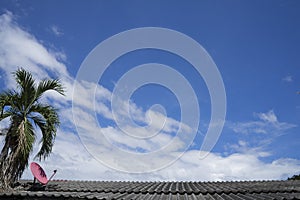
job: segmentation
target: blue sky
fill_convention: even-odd
[[[39,79],[46,77],[59,77],[67,88],[66,98],[58,97],[50,93],[44,100],[59,107],[62,121],[52,155],[42,164],[48,171],[58,167],[57,178],[67,179],[128,180],[240,180],[263,179],[283,179],[300,172],[300,154],[298,150],[300,143],[299,127],[300,113],[300,78],[300,63],[299,58],[300,46],[300,1],[125,1],[12,1],[2,0],[0,4],[0,55],[1,89],[14,87],[10,74],[19,66],[31,71]],[[210,122],[212,107],[211,96],[205,80],[189,62],[176,54],[158,49],[142,49],[133,51],[119,57],[112,62],[98,82],[80,81],[76,79],[83,63],[94,48],[102,42],[115,35],[129,30],[144,27],[160,27],[179,32],[193,39],[203,47],[213,60],[222,78],[226,94],[226,116],[221,134],[209,155],[203,159],[199,158],[201,146],[207,133]],[[148,63],[158,63],[166,65],[174,69],[188,80],[197,98],[200,111],[199,127],[194,131],[188,124],[180,123],[182,111],[180,106],[191,103],[192,99],[189,95],[180,102],[172,89],[156,84],[147,84],[137,88],[132,95],[129,102],[119,97],[114,90],[117,86],[126,91],[125,85],[118,85],[118,80],[137,66]],[[145,155],[169,145],[170,140],[174,142],[168,151],[149,158]],[[173,83],[178,82],[177,88],[183,87],[178,79],[166,74],[157,73],[158,77],[172,78]],[[191,132],[197,134],[191,145],[185,137]],[[149,72],[133,78],[139,80],[146,80],[151,76]],[[153,130],[161,133],[143,140],[131,137],[151,136]],[[112,96],[116,96],[116,113],[112,114]],[[132,126],[127,119],[127,113],[139,127]],[[120,122],[129,133],[126,135],[116,121]],[[30,178],[30,172],[26,171],[23,177]],[[107,54],[100,54],[99,60],[104,59]],[[101,141],[103,136],[108,138],[108,143]],[[165,108],[163,112],[160,107],[151,107],[158,104]],[[2,122],[1,127],[7,126],[8,122]],[[130,157],[137,154],[144,158]],[[152,64],[153,72],[157,68]],[[151,121],[153,126],[147,126]],[[164,122],[162,128],[160,122]]]

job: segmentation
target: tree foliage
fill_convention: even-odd
[[[287,179],[289,180],[300,180],[300,174],[298,175],[294,175],[291,177]]]
[[[43,95],[46,91],[53,90],[64,96],[64,90],[62,85],[58,79],[45,79],[36,84],[31,73],[23,69],[19,69],[13,73],[17,86],[16,90],[9,90],[5,91],[0,94],[0,121],[9,118],[10,124],[8,128],[5,132],[5,136],[4,145],[1,151],[0,158],[0,187],[6,189],[11,187],[13,183],[19,179],[28,165],[28,160],[31,152],[32,152],[36,137],[36,128],[40,128],[42,135],[41,146],[35,158],[40,159],[38,160],[45,159],[51,153],[57,130],[60,124],[57,110],[51,105],[41,103],[40,100]]]

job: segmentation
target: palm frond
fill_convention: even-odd
[[[22,68],[18,69],[17,71],[13,73],[15,77],[15,79],[19,87],[24,90],[29,87],[34,88],[34,80],[31,73],[28,72]]]
[[[54,144],[54,140],[56,136],[56,132],[58,127],[60,123],[59,121],[59,117],[56,110],[52,106],[46,105],[36,104],[38,105],[33,106],[31,111],[40,114],[40,116],[33,116],[32,118],[34,122],[41,130],[43,136],[40,142],[41,143],[42,143],[41,147],[39,151],[35,157],[39,159],[39,160],[44,159],[51,153],[53,144]]]
[[[56,91],[61,94],[64,95],[64,89],[61,83],[56,79],[50,80],[44,79],[46,80],[42,80],[38,85],[37,90],[36,88],[35,100],[38,100],[44,92],[49,91],[47,90],[52,90]]]
[[[13,100],[16,94],[12,91],[8,90],[10,91],[6,91],[0,94],[0,111],[1,115],[2,115],[6,106],[10,106],[13,102],[15,100]]]
[[[13,90],[8,90],[10,91],[6,91],[1,94],[0,95],[0,121],[10,116],[17,114],[21,114],[20,110],[22,109],[22,104],[19,99],[20,99],[18,93]]]
[[[8,94],[12,92],[11,91],[7,91],[0,94],[0,104],[1,108],[7,105],[9,105],[9,103],[11,96],[14,96],[12,95]]]
[[[36,114],[34,115],[30,115],[29,118],[33,120],[34,124],[41,129],[42,132],[44,130],[46,125],[46,121],[43,116],[40,115],[40,114]]]
[[[11,109],[8,110],[2,113],[2,115],[0,117],[0,121],[7,118],[11,117],[15,115],[15,112],[11,111]]]
[[[31,73],[28,72],[22,68],[20,69],[19,69],[14,73],[16,81],[20,90],[20,99],[21,97],[23,107],[22,110],[26,110],[29,107],[33,100],[36,92],[35,83]]]

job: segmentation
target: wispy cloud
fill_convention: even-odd
[[[289,82],[287,83],[293,82],[293,77],[290,75],[288,75],[284,77],[281,79],[285,82]]]
[[[51,32],[56,36],[59,37],[65,34],[63,32],[58,26],[55,25],[52,25],[50,28]]]
[[[4,79],[5,82],[8,87],[13,87],[14,83],[11,74],[11,72],[16,70],[19,66],[27,69],[31,71],[33,75],[41,79],[51,76],[60,76],[65,85],[70,86],[71,82],[71,78],[68,73],[66,66],[61,62],[60,63],[57,55],[61,55],[61,52],[52,53],[51,49],[48,49],[41,44],[33,35],[25,31],[15,24],[12,13],[8,12],[0,16],[0,52],[1,56],[0,65],[0,69],[2,69],[6,75]]]
[[[277,117],[274,112],[275,111],[271,110],[265,113],[254,113],[254,116],[258,119],[251,121],[241,122],[231,123],[233,122],[228,122],[227,124],[233,131],[237,133],[248,134],[273,134],[278,135],[283,134],[288,130],[297,126],[297,125],[285,122],[282,122],[278,121]]]
[[[226,152],[230,152],[229,154],[233,152],[256,154],[260,157],[267,157],[271,155],[266,149],[268,149],[268,146],[280,136],[288,133],[288,131],[298,126],[297,125],[285,122],[280,122],[274,111],[270,109],[270,111],[263,113],[254,113],[255,119],[251,121],[239,122],[227,122],[226,124],[229,129],[236,133],[235,138],[236,141],[232,141],[231,143],[226,143],[225,148]]]

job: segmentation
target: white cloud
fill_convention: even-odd
[[[196,150],[187,151],[182,157],[169,167],[149,173],[134,174],[130,173],[123,173],[107,167],[98,161],[90,154],[86,150],[84,146],[80,145],[80,141],[78,137],[72,133],[64,132],[59,132],[52,154],[46,161],[41,163],[48,175],[51,176],[52,170],[57,169],[58,173],[54,178],[58,179],[87,180],[137,180],[141,181],[158,180],[171,181],[175,180],[204,181],[246,180],[284,179],[300,172],[299,168],[300,164],[299,160],[284,158],[275,160],[270,163],[265,163],[260,160],[260,156],[265,156],[263,152],[234,153],[228,156],[222,156],[216,153],[210,153],[205,159],[199,159],[200,152]],[[27,169],[22,178],[32,179],[32,175]],[[123,162],[139,162],[139,160],[129,160],[125,157]],[[158,158],[156,161],[160,161]]]
[[[108,90],[101,86],[86,82],[76,82],[77,86],[77,91],[74,93],[75,97],[73,100],[73,115],[79,131],[80,135],[84,134],[85,138],[88,142],[101,140],[101,137],[106,137],[109,142],[115,145],[119,148],[127,150],[135,151],[139,149],[147,152],[162,148],[163,146],[168,144],[170,140],[178,138],[180,142],[175,142],[173,148],[181,149],[184,145],[179,143],[184,143],[183,131],[186,137],[192,130],[186,125],[166,116],[163,114],[154,110],[143,111],[142,109],[132,102],[115,97],[114,106],[111,107],[113,94]],[[113,125],[101,127],[98,126],[98,122],[95,118],[95,113],[102,115],[100,121],[106,120],[111,121]],[[139,126],[132,121],[137,121],[147,125],[145,126]],[[177,130],[179,134],[176,135]],[[97,90],[95,91],[96,86]]]
[[[30,71],[39,79],[56,75],[60,77],[67,90],[67,96],[63,97],[49,93],[47,99],[61,110],[60,115],[62,121],[51,156],[42,163],[49,177],[53,169],[59,169],[55,178],[60,179],[109,180],[231,180],[266,179],[279,179],[299,172],[300,161],[286,158],[279,159],[269,163],[262,162],[259,157],[267,155],[262,151],[242,152],[224,156],[214,153],[209,154],[205,159],[199,160],[200,151],[189,150],[182,157],[173,164],[163,169],[149,173],[133,174],[116,171],[101,164],[87,151],[75,133],[73,118],[79,118],[78,130],[85,132],[92,140],[91,135],[101,141],[90,140],[88,144],[100,151],[110,152],[106,159],[112,162],[117,157],[112,150],[112,142],[118,143],[117,148],[122,148],[120,144],[126,145],[128,149],[124,149],[132,152],[138,147],[150,151],[158,149],[172,140],[174,144],[168,150],[169,154],[159,155],[152,160],[131,160],[126,156],[121,157],[121,163],[129,166],[135,161],[141,168],[155,166],[155,162],[162,162],[176,158],[181,152],[182,146],[187,138],[171,135],[181,127],[184,132],[191,131],[187,125],[181,123],[154,110],[145,111],[132,102],[126,102],[118,99],[117,109],[115,115],[123,123],[128,121],[122,121],[123,117],[128,115],[129,110],[134,121],[141,122],[147,124],[152,122],[152,126],[146,127],[127,126],[129,132],[139,132],[144,136],[148,136],[161,127],[162,133],[147,140],[135,139],[124,134],[114,125],[101,127],[93,120],[96,113],[100,115],[106,120],[114,120],[110,105],[112,93],[104,87],[87,82],[82,84],[75,93],[79,94],[80,98],[75,108],[75,116],[73,116],[72,109],[73,88],[74,78],[69,75],[66,65],[62,62],[64,54],[47,48],[32,35],[18,26],[14,20],[12,13],[6,13],[0,16],[0,68],[5,74],[4,84],[8,87],[13,87],[14,83],[10,73],[21,66]],[[273,112],[257,114],[259,120],[252,122],[235,124],[234,128],[243,132],[263,132],[268,130],[266,125],[284,130],[294,125],[279,121]],[[104,136],[110,139],[111,143],[100,142],[105,139],[98,135],[101,130]],[[27,169],[22,178],[32,178],[31,173]],[[239,145],[246,147],[246,143],[241,141]],[[160,121],[164,121],[164,126],[162,127]],[[34,153],[39,147],[35,146]]]
[[[56,25],[52,25],[50,28],[51,32],[55,35],[59,37],[63,35],[64,34],[61,29],[57,26]]]
[[[22,29],[14,22],[14,18],[12,13],[8,12],[0,16],[0,53],[1,57],[0,64],[0,69],[2,69],[6,75],[4,80],[8,88],[14,87],[14,81],[11,72],[15,71],[17,68],[22,67],[32,72],[34,76],[40,79],[46,78],[50,76],[55,77],[59,76],[69,91],[71,91],[71,78],[68,73],[67,68],[63,63],[59,61],[64,54],[60,52],[55,52],[45,47],[31,34]],[[51,71],[51,74],[47,73]]]
[[[235,122],[237,123],[228,122],[226,123],[227,127],[236,133],[235,138],[238,141],[234,143],[233,141],[232,141],[224,146],[225,150],[226,150],[225,155],[228,155],[233,152],[237,152],[245,154],[255,154],[261,157],[268,157],[273,155],[270,152],[269,145],[281,136],[288,133],[290,129],[297,127],[297,125],[285,122],[278,121],[278,118],[273,110],[271,110],[265,113],[254,113],[254,117],[256,117],[256,120],[243,122]]]
[[[281,79],[285,82],[293,82],[293,77],[291,75],[287,75],[289,76],[285,76],[284,78]]]
[[[211,153],[204,159],[199,159],[200,152],[195,150],[187,151],[182,157],[169,167],[150,173],[135,174],[129,173],[124,173],[108,168],[96,160],[80,145],[78,145],[79,139],[72,134],[64,133],[60,133],[50,158],[42,164],[49,177],[53,169],[59,169],[55,179],[96,180],[136,180],[143,181],[156,180],[172,181],[177,180],[200,181],[253,180],[284,179],[300,172],[299,168],[300,164],[299,160],[284,158],[279,159],[269,163],[261,162],[259,153],[235,153],[225,157],[215,153]],[[28,169],[22,178],[33,179],[31,174]],[[127,162],[139,162],[135,160],[127,160]]]
[[[277,117],[274,112],[275,111],[271,110],[266,113],[257,113],[258,118],[264,121],[272,123],[279,123],[277,119]]]
[[[258,120],[243,122],[232,123],[228,122],[227,124],[233,131],[237,133],[248,134],[266,134],[279,135],[284,133],[288,130],[297,126],[298,125],[288,123],[286,122],[282,122],[278,121],[277,117],[272,109],[266,113],[254,113],[254,117],[255,115],[258,119]]]

